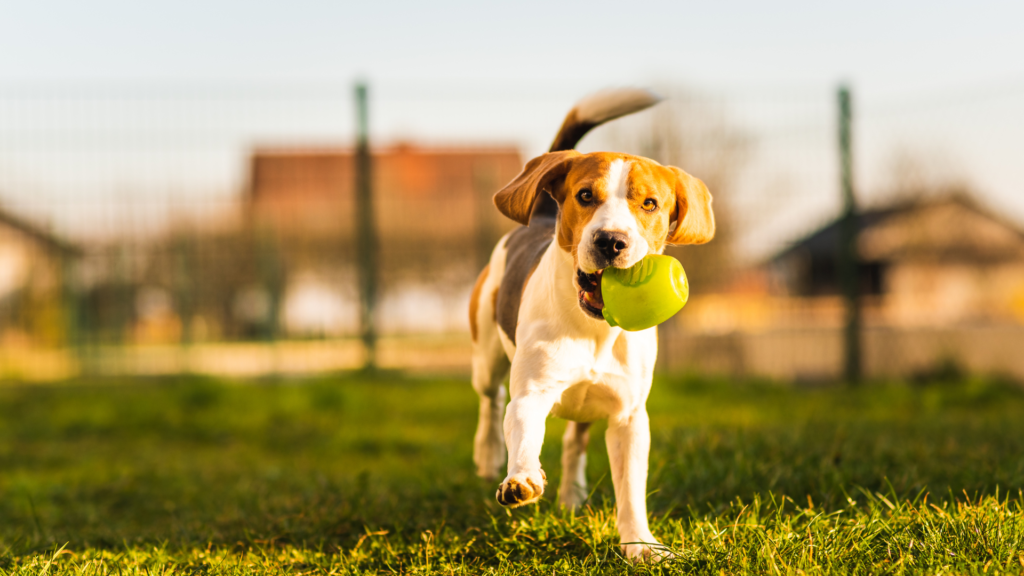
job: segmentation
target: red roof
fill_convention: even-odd
[[[518,150],[512,147],[424,147],[400,145],[372,151],[372,173],[374,185],[374,209],[381,236],[410,237],[426,233],[436,237],[458,237],[477,230],[480,217],[500,220],[490,201],[492,194],[519,173],[523,165]],[[256,221],[284,232],[339,235],[349,234],[353,229],[355,175],[352,149],[338,148],[258,149],[252,156],[249,195],[250,216]]]

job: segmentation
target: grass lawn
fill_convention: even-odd
[[[589,476],[593,490],[590,506],[574,515],[551,501],[509,512],[493,501],[497,482],[482,483],[473,476],[471,445],[477,402],[467,380],[339,377],[308,382],[244,383],[188,378],[0,387],[0,574],[437,573],[441,574],[664,573],[744,574],[749,573],[1023,573],[1024,555],[1024,390],[989,380],[806,389],[702,379],[661,378],[649,401],[653,434],[649,496],[653,532],[676,551],[677,558],[654,566],[629,566],[619,555],[602,425],[592,435]],[[562,422],[550,420],[543,460],[555,492]]]

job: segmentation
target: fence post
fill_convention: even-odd
[[[844,376],[847,382],[853,384],[858,383],[862,377],[860,282],[858,271],[857,238],[858,232],[857,211],[853,183],[851,126],[852,122],[851,99],[849,88],[841,85],[838,92],[839,110],[839,140],[841,187],[843,203],[843,213],[840,226],[840,239],[838,259],[838,272],[845,305],[844,354]]]
[[[261,328],[263,341],[270,343],[276,343],[280,336],[280,320],[281,302],[286,284],[285,276],[287,272],[282,257],[282,236],[266,228],[261,228],[256,231],[256,250],[257,266],[261,287],[265,290],[268,299],[267,315]]]
[[[76,255],[70,247],[58,247],[58,253],[60,260],[60,273],[62,296],[64,302],[66,335],[65,340],[66,348],[77,363],[77,370],[74,370],[74,375],[80,378],[86,371],[85,349],[82,334],[82,319],[80,314],[81,306],[79,295],[77,291],[75,259]]]
[[[366,354],[365,369],[374,370],[377,365],[375,318],[379,264],[373,205],[371,160],[369,145],[367,87],[365,83],[358,83],[355,88],[357,115],[357,131],[355,155],[355,203],[357,262],[359,273],[361,334]]]

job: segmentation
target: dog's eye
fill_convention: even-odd
[[[577,194],[577,199],[581,204],[585,205],[590,204],[593,200],[593,192],[589,189],[581,189]]]
[[[656,200],[652,198],[647,198],[643,203],[643,207],[646,211],[651,212],[655,211],[657,209],[658,205]]]

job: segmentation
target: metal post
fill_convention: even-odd
[[[355,222],[361,306],[360,317],[363,344],[366,352],[365,369],[374,370],[377,364],[376,347],[375,313],[378,279],[378,255],[372,193],[371,159],[369,145],[367,86],[360,82],[355,88],[357,115],[357,134],[355,154]]]
[[[853,184],[851,129],[851,100],[849,88],[841,85],[838,92],[839,108],[839,142],[843,212],[840,229],[840,242],[838,258],[838,269],[840,282],[845,304],[846,318],[844,334],[844,375],[847,382],[852,384],[860,381],[862,376],[862,356],[860,334],[861,330],[860,289],[860,280],[858,272],[857,237],[858,232],[857,213]]]
[[[193,265],[191,238],[187,238],[183,236],[172,240],[172,259],[173,273],[172,287],[176,310],[181,321],[181,333],[179,339],[179,346],[185,349],[191,342],[191,323],[194,313],[193,282],[195,277]]]
[[[257,230],[256,245],[256,253],[258,270],[262,286],[266,292],[268,299],[268,307],[261,330],[264,342],[275,343],[280,335],[280,309],[283,292],[286,284],[285,278],[286,272],[281,253],[283,238],[269,229],[262,228]]]
[[[81,376],[86,369],[85,348],[82,336],[82,320],[80,315],[81,305],[75,281],[75,269],[74,262],[75,256],[69,248],[58,248],[61,269],[60,273],[62,292],[64,303],[66,332],[65,343],[67,350],[74,355],[78,365],[76,375]]]

